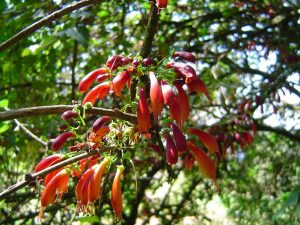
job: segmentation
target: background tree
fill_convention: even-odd
[[[191,95],[191,114],[186,126],[202,128],[215,136],[222,150],[228,145],[227,154],[219,164],[217,178],[222,192],[219,197],[229,216],[222,223],[251,224],[299,224],[300,197],[299,180],[299,69],[300,65],[299,46],[299,3],[295,1],[270,0],[262,1],[217,1],[209,0],[169,1],[167,10],[162,10],[159,15],[153,12],[156,8],[151,1],[63,1],[1,1],[0,6],[0,41],[4,43],[0,45],[0,95],[1,99],[0,130],[1,190],[23,179],[25,174],[33,170],[39,160],[49,154],[45,150],[50,139],[58,135],[61,120],[58,114],[74,106],[54,106],[82,100],[85,96],[77,92],[78,83],[85,74],[105,64],[109,56],[122,53],[136,55],[140,53],[143,58],[150,56],[158,61],[171,55],[172,50],[193,52],[197,60],[197,74],[205,83],[213,100],[209,102],[205,96]],[[167,183],[169,176],[159,155],[149,149],[136,150],[134,159],[139,190],[135,191],[135,175],[132,169],[125,174],[122,185],[124,202],[123,224],[146,224],[158,220],[160,224],[219,223],[205,207],[217,193],[210,180],[203,179],[196,166],[187,172],[180,163],[173,168],[174,176],[172,183]],[[96,207],[95,216],[76,215],[74,190],[76,182],[71,180],[68,192],[61,202],[46,209],[45,223],[66,223],[73,221],[111,223],[113,218],[109,202],[109,185],[105,185],[104,198]],[[35,223],[39,208],[38,194],[41,187],[21,189],[0,201],[0,224]],[[235,152],[230,152],[229,141],[236,141],[235,133],[254,132],[254,124],[257,131],[252,144],[247,146],[234,142]],[[16,116],[4,110],[24,108],[33,106],[51,106],[43,111],[40,116],[23,114]],[[122,104],[122,99],[109,97],[104,101],[98,102],[96,106],[110,109],[119,108]],[[43,21],[11,41],[5,42],[19,31],[39,20]],[[91,125],[100,111],[92,111],[86,124]]]

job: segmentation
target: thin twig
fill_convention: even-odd
[[[54,105],[52,106],[40,106],[34,107],[24,108],[2,112],[0,112],[0,121],[10,120],[13,119],[27,117],[42,115],[46,115],[59,114],[63,113],[65,111],[74,109],[74,105]],[[132,114],[122,112],[117,109],[113,109],[115,110],[101,108],[93,107],[94,108],[87,109],[86,112],[88,114],[99,115],[103,116],[104,115],[129,121],[130,122],[135,124],[137,123],[136,116]]]
[[[47,148],[48,144],[48,143],[44,141],[37,136],[29,130],[21,123],[16,119],[14,119],[14,121],[18,127],[22,130],[30,137],[42,145]]]
[[[27,27],[19,32],[15,35],[4,42],[0,44],[0,52],[6,49],[37,30],[46,25],[54,21],[63,16],[83,7],[97,3],[100,0],[85,0],[78,2],[67,7],[56,11],[52,13],[40,20]]]

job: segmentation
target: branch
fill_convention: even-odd
[[[74,109],[74,105],[54,105],[52,106],[39,106],[35,107],[23,108],[15,110],[12,110],[4,112],[0,112],[0,121],[10,120],[13,119],[26,117],[42,115],[46,115],[59,114],[63,113],[65,111]],[[101,108],[93,107],[94,108],[87,109],[86,112],[88,114],[99,115],[103,116],[104,115],[129,121],[130,122],[134,124],[138,123],[137,122],[136,116],[132,114],[122,112],[117,109],[113,109],[115,110]]]
[[[158,9],[155,3],[155,1],[152,1],[150,16],[145,31],[145,35],[143,43],[140,51],[140,55],[144,58],[148,57],[150,55],[152,47],[152,45],[156,31],[158,23],[159,16],[158,11]],[[139,79],[134,79],[131,85],[130,92],[131,96],[131,100],[134,100],[136,95],[136,91],[138,80]]]
[[[89,5],[95,4],[96,3],[100,1],[98,0],[83,0],[79,2],[78,2],[67,7],[54,12],[40,20],[36,22],[22,30],[18,33],[1,44],[0,45],[0,52],[8,48],[19,41],[20,40],[31,34],[42,27],[58,19],[67,14],[71,13],[71,12]]]
[[[48,144],[48,143],[44,141],[37,136],[29,130],[21,123],[16,119],[14,119],[14,121],[20,129],[24,131],[27,135],[42,145],[47,148]]]
[[[5,197],[15,192],[23,187],[24,187],[33,181],[38,177],[45,175],[51,172],[67,165],[71,164],[80,160],[88,157],[95,154],[98,154],[100,150],[105,151],[110,151],[112,148],[102,146],[99,151],[94,151],[86,152],[76,156],[67,159],[51,166],[47,168],[36,173],[30,174],[25,175],[25,180],[19,182],[9,187],[0,193],[0,200],[5,199]]]
[[[147,26],[145,31],[145,35],[142,47],[141,48],[140,55],[144,58],[145,58],[150,55],[152,47],[152,45],[156,31],[159,17],[158,10],[158,9],[154,1],[152,1],[150,17],[149,18]]]
[[[290,132],[289,131],[279,127],[271,127],[264,124],[261,124],[256,121],[255,120],[256,129],[262,131],[268,131],[273,132],[286,137],[294,141],[299,142],[300,142],[300,135],[298,134],[294,134]]]

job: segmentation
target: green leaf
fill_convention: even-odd
[[[9,102],[8,99],[4,99],[0,100],[0,108],[8,107]]]
[[[21,56],[24,57],[25,57],[31,54],[32,53],[30,49],[28,48],[26,48],[22,51]]]
[[[4,133],[6,131],[10,128],[10,126],[9,122],[5,121],[7,122],[0,122],[0,134]]]
[[[110,13],[106,10],[101,10],[101,11],[97,13],[97,15],[99,18],[103,18],[108,16],[109,14]]]

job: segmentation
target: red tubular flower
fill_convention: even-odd
[[[78,113],[74,111],[70,110],[66,111],[61,115],[61,119],[66,120],[73,118],[78,118]]]
[[[103,99],[107,94],[110,89],[110,84],[107,80],[107,82],[103,82],[96,86],[88,92],[84,99],[83,98],[82,105],[84,105],[88,102],[89,102],[93,105],[94,105],[97,99]]]
[[[220,153],[218,144],[214,137],[211,135],[199,129],[195,128],[189,128],[189,133],[193,134],[198,136],[200,140],[203,144],[209,151],[209,152],[214,153]]]
[[[164,137],[166,141],[166,155],[167,163],[171,165],[176,164],[178,160],[178,150],[175,144],[173,139],[172,138],[169,133],[165,133],[164,136]]]
[[[198,79],[197,76],[196,71],[190,66],[184,63],[170,62],[165,66],[168,68],[174,68],[175,71],[179,78],[183,78],[187,84]]]
[[[139,98],[137,111],[137,115],[138,127],[141,133],[147,133],[151,126],[150,121],[150,113],[146,98],[143,87],[141,88],[139,92],[140,95]]]
[[[44,186],[46,186],[52,179],[52,178],[56,176],[56,174],[57,174],[64,168],[60,168],[60,169],[55,170],[47,174],[44,179]]]
[[[183,152],[187,150],[187,144],[185,136],[181,131],[175,124],[171,123],[168,125],[172,128],[173,132],[173,135],[175,143],[176,146],[179,152]]]
[[[51,155],[41,160],[36,166],[34,170],[35,173],[47,168],[48,167],[52,165],[57,163],[62,160],[62,156],[59,154],[53,154],[55,155]]]
[[[203,176],[209,178],[213,180],[213,181],[217,188],[218,186],[217,187],[216,174],[216,168],[214,163],[203,150],[198,147],[192,143],[188,141],[187,146],[188,144],[188,149],[192,151],[191,152],[197,161],[198,163],[199,169]]]
[[[57,173],[45,187],[45,188],[42,193],[41,200],[41,209],[39,214],[39,218],[41,218],[45,207],[49,205],[54,203],[56,198],[56,193],[58,190],[58,194],[61,198],[62,193],[67,192],[67,187],[69,176],[69,174],[66,169],[62,169],[59,173]]]
[[[99,75],[104,74],[108,72],[107,68],[103,67],[105,68],[100,68],[93,71],[87,74],[80,82],[78,86],[78,91],[81,92],[87,92],[90,87],[95,80]]]
[[[171,118],[176,121],[176,124],[181,128],[183,124],[182,125],[181,114],[182,109],[178,102],[177,96],[174,97],[176,97],[175,100],[172,105],[169,105],[170,115]]]
[[[163,96],[164,103],[169,106],[173,104],[174,104],[175,101],[177,101],[176,95],[174,93],[171,87],[168,83],[163,80],[161,82],[161,88]]]
[[[209,101],[212,102],[212,100],[208,92],[207,88],[203,82],[203,81],[198,78],[197,79],[192,81],[193,82],[187,83],[187,87],[188,86],[190,92],[196,92],[197,94],[204,93]]]
[[[158,120],[158,118],[161,113],[163,105],[163,96],[160,83],[158,81],[156,78],[155,74],[153,72],[149,72],[150,84],[150,91],[151,107],[154,115],[154,119],[156,123]]]
[[[100,74],[102,75],[97,76],[96,81],[99,83],[105,80],[110,77],[110,74],[106,73],[104,74]]]
[[[181,113],[181,122],[182,124],[188,119],[190,111],[189,100],[188,96],[187,95],[180,84],[175,84],[176,87],[178,91],[178,104],[180,105]]]
[[[92,127],[94,132],[98,132],[96,131],[98,130],[110,120],[110,117],[108,116],[103,116],[99,118],[94,122],[94,123]]]
[[[195,57],[192,53],[183,51],[177,51],[179,52],[174,52],[172,56],[174,58],[178,57],[182,58],[187,61],[194,63],[196,62],[196,58]]]
[[[99,199],[100,197],[101,187],[101,183],[102,177],[104,173],[109,160],[105,158],[100,164],[97,164],[92,167],[92,168],[94,171],[94,173],[89,185],[89,196],[88,198],[89,202],[94,202],[94,201]]]
[[[126,84],[131,79],[128,71],[126,70],[123,71],[116,76],[114,77],[113,82],[111,88],[112,92],[113,90],[117,96],[121,96],[121,92]]]
[[[57,151],[61,148],[64,143],[70,138],[74,138],[76,136],[73,132],[69,131],[70,132],[65,132],[56,137],[53,141],[51,146],[52,150]]]
[[[122,200],[121,183],[120,185],[122,175],[124,170],[124,166],[120,165],[121,166],[117,166],[117,171],[114,178],[111,191],[111,203],[115,216],[116,220],[118,221],[122,220]]]
[[[168,0],[156,0],[156,4],[159,9],[164,8],[166,8],[168,4]]]

